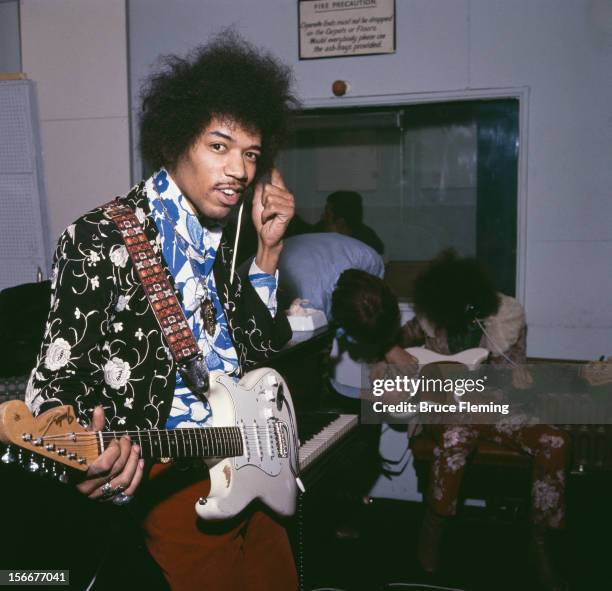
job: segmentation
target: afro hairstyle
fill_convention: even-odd
[[[417,314],[423,316],[435,326],[445,330],[451,334],[461,334],[475,318],[485,318],[496,313],[499,307],[499,296],[489,275],[482,264],[474,258],[462,258],[451,248],[437,255],[415,281],[414,294],[414,306]]]
[[[286,138],[289,114],[299,103],[292,93],[293,77],[291,69],[280,63],[270,54],[254,47],[245,41],[234,31],[230,29],[220,33],[207,44],[196,47],[185,59],[172,54],[161,58],[161,68],[144,83],[141,93],[142,107],[140,119],[140,149],[143,160],[155,169],[175,163],[193,144],[214,117],[237,123],[248,131],[261,134],[262,150],[257,169],[257,179],[272,168],[276,153]]]

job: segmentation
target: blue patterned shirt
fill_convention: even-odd
[[[163,254],[182,297],[182,307],[189,325],[203,353],[209,371],[218,370],[237,377],[239,365],[236,351],[231,339],[222,305],[219,299],[212,270],[222,233],[222,227],[207,228],[202,226],[187,200],[166,170],[162,168],[151,176],[146,182],[146,190],[152,215],[160,234]],[[166,428],[182,428],[204,426],[211,421],[212,415],[209,403],[200,399],[189,390],[177,371],[175,393],[169,418],[166,424]],[[249,273],[249,280],[274,317],[276,313],[276,296],[278,272],[273,276],[262,271],[253,261]],[[212,301],[216,314],[215,330],[212,336],[205,331],[200,312],[201,303],[207,298]]]

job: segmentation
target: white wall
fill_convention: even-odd
[[[612,353],[612,165],[612,5],[609,0],[397,0],[397,52],[393,55],[298,61],[296,1],[290,0],[263,0],[203,1],[129,0],[131,77],[133,93],[159,53],[183,53],[221,28],[233,24],[246,38],[275,52],[294,67],[299,91],[307,107],[392,102],[396,93],[404,99],[454,95],[505,88],[527,89],[523,114],[528,117],[521,147],[526,165],[524,173],[524,206],[521,211],[520,296],[526,308],[529,326],[528,350],[531,356],[566,358],[589,358]],[[330,86],[335,79],[349,80],[352,89],[345,99],[333,99]]]
[[[129,189],[130,185],[126,23],[125,0],[21,0],[20,15],[23,71],[37,83],[45,175],[48,197],[51,240],[55,242],[61,231],[79,215]]]

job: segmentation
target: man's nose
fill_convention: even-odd
[[[224,171],[226,175],[234,178],[243,182],[247,181],[247,168],[242,154],[234,153],[229,153],[227,159]]]

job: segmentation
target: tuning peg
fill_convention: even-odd
[[[27,470],[32,473],[36,472],[40,469],[40,465],[35,460],[34,456],[31,456],[30,460],[27,466]]]
[[[63,470],[63,471],[58,478],[58,479],[61,483],[66,484],[68,483],[69,479],[66,469]]]
[[[13,453],[12,448],[9,444],[6,448],[5,453],[0,457],[0,461],[5,464],[9,464],[15,462],[16,458],[14,454]]]

